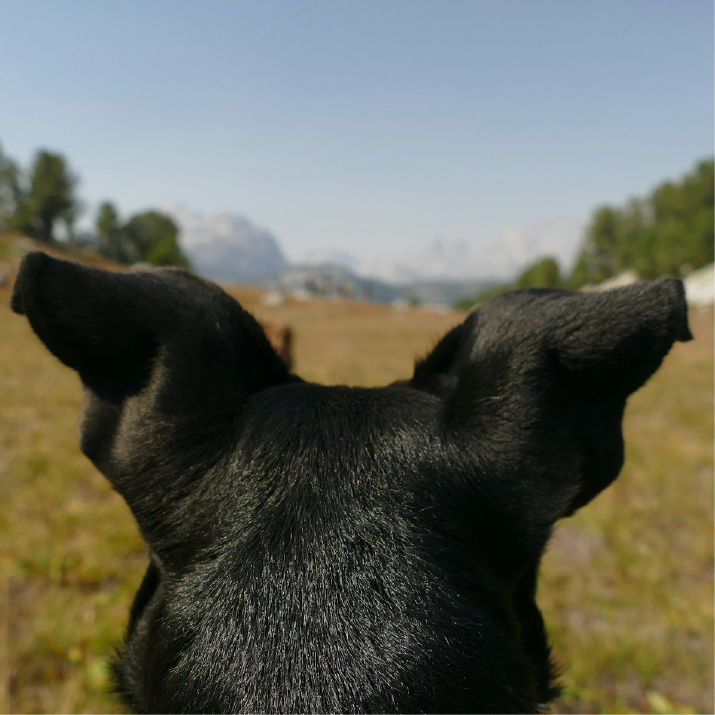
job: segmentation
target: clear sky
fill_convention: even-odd
[[[505,228],[555,221],[586,221],[595,206],[644,194],[662,179],[678,177],[713,151],[713,3],[709,0],[194,0],[105,0],[0,0],[0,140],[5,151],[26,166],[39,147],[63,152],[81,178],[80,191],[90,210],[107,197],[124,212],[183,203],[194,211],[238,213],[275,233],[293,260],[321,247],[361,254],[413,250],[435,237],[489,243]]]

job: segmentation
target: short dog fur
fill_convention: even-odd
[[[252,316],[216,285],[176,268],[112,274],[34,253],[23,258],[11,302],[55,356],[80,374],[84,390],[80,447],[129,504],[149,550],[150,564],[131,610],[126,638],[113,664],[117,688],[128,705],[139,712],[532,712],[558,693],[542,618],[535,600],[538,566],[555,522],[585,505],[617,477],[625,457],[621,425],[627,397],[653,375],[675,340],[690,340],[682,283],[664,279],[597,294],[534,289],[503,294],[474,311],[416,365],[412,379],[375,389],[313,385],[288,372]]]

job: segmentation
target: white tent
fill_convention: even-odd
[[[629,269],[596,285],[588,284],[583,286],[580,290],[587,292],[596,292],[605,291],[629,285],[638,282],[639,278],[636,272]]]
[[[687,301],[691,306],[698,307],[705,307],[712,306],[715,302],[715,264],[711,264],[689,274],[684,280],[685,289]]]

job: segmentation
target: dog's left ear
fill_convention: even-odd
[[[175,378],[175,394],[188,388],[189,377],[193,383],[194,401],[209,393],[230,391],[247,395],[288,379],[287,370],[255,319],[217,286],[180,269],[155,269],[114,273],[56,259],[39,251],[27,255],[22,261],[11,299],[12,311],[27,316],[33,329],[50,351],[65,364],[78,372],[85,385],[100,396],[118,401],[144,388],[150,373],[162,363],[165,379]]]
[[[430,355],[417,364],[411,385],[443,398],[447,431],[468,440],[486,440],[479,449],[508,450],[501,460],[526,470],[526,465],[547,465],[552,472],[562,468],[555,463],[561,458],[578,466],[564,467],[581,473],[573,478],[571,491],[579,491],[560,515],[584,504],[616,477],[623,463],[622,417],[627,397],[640,387],[657,369],[675,341],[691,340],[682,282],[663,278],[610,291],[585,293],[541,289],[517,291],[499,296],[480,307],[443,338]],[[519,448],[526,452],[519,465]],[[544,477],[549,489],[555,483]]]
[[[250,394],[293,379],[258,323],[218,286],[179,269],[158,269],[113,273],[59,260],[40,252],[28,254],[23,260],[14,286],[11,307],[17,313],[26,315],[39,338],[56,357],[79,374],[86,389],[81,434],[82,449],[105,474],[111,446],[127,402],[142,394],[142,405],[150,406],[155,419],[172,421],[193,414],[239,413]]]
[[[129,504],[147,542],[165,565],[180,566],[187,547],[199,544],[200,533],[192,531],[196,506],[186,507],[191,514],[181,519],[179,507],[239,434],[250,397],[261,390],[293,380],[256,320],[218,286],[179,269],[156,269],[113,273],[59,260],[42,253],[29,253],[22,261],[10,305],[16,313],[25,314],[37,335],[54,355],[79,374],[85,388],[80,433],[81,448]]]

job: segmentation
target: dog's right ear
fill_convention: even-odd
[[[509,292],[484,304],[441,340],[431,354],[417,364],[411,386],[442,398],[445,428],[458,444],[475,443],[470,454],[491,454],[492,470],[509,484],[499,483],[502,495],[511,492],[516,502],[546,523],[581,507],[615,479],[623,464],[624,452],[621,424],[627,397],[643,385],[657,369],[675,341],[691,340],[683,284],[678,280],[660,279],[605,292],[585,293],[540,289]],[[501,471],[493,465],[506,465]]]

